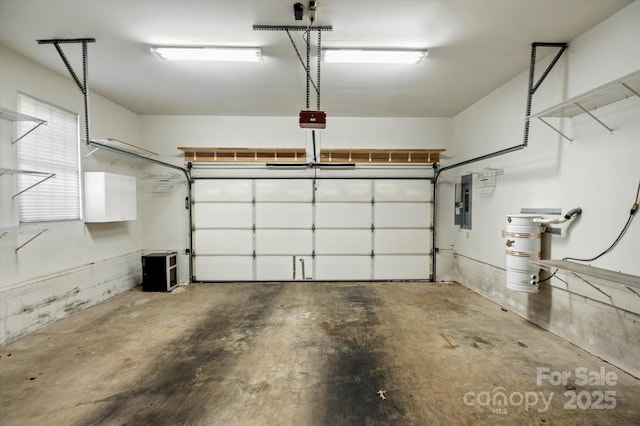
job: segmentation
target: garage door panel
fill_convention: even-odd
[[[397,253],[401,254],[424,253],[429,253],[430,244],[429,239],[430,234],[428,230],[375,230],[375,239],[374,250],[376,254],[381,253]]]
[[[371,201],[372,195],[371,187],[372,185],[370,180],[321,180],[316,183],[316,200],[320,202],[325,201],[341,201],[345,202],[354,201],[362,201],[367,202]]]
[[[367,280],[371,279],[371,256],[316,256],[316,280]]]
[[[380,256],[376,255],[374,262],[374,276],[376,280],[395,279],[427,279],[429,275],[429,270],[430,256],[409,256],[405,255],[385,256]]]
[[[310,179],[248,179],[196,180],[194,186],[194,273],[196,279],[204,281],[261,281],[303,279],[300,258],[304,258],[306,277],[318,280],[421,279],[429,279],[431,232],[431,186],[427,181],[404,179],[320,179],[316,181],[315,200],[313,204],[314,181]],[[295,255],[296,277],[292,276]]]
[[[376,203],[375,208],[375,223],[376,227],[425,227],[429,223],[431,215],[430,209],[430,205],[422,203]]]
[[[256,255],[267,254],[310,255],[312,251],[312,232],[309,230],[293,230],[289,229],[277,230],[256,230]]]
[[[195,267],[196,280],[207,281],[248,281],[253,280],[253,258],[250,256],[195,256]]]
[[[431,200],[431,184],[425,180],[380,180],[375,182],[374,189],[374,197],[376,201],[421,201],[425,202]]]
[[[247,203],[196,203],[194,207],[194,218],[197,228],[225,228],[242,227],[251,228],[252,218],[252,205]]]
[[[193,186],[193,197],[196,202],[203,201],[238,201],[251,202],[253,197],[252,184],[250,180],[217,180],[198,180],[196,185]]]
[[[316,226],[320,228],[366,228],[371,226],[371,205],[364,203],[316,203]]]
[[[262,180],[256,181],[256,201],[260,202],[269,201],[273,201],[311,202],[313,194],[313,186],[311,181],[307,180],[298,180],[276,179],[274,180]]]
[[[306,228],[311,229],[312,223],[312,208],[311,204],[293,203],[260,203],[256,205],[256,226],[260,228]]]
[[[371,254],[371,230],[318,230],[316,233],[316,254]]]
[[[215,254],[219,255],[230,254],[245,254],[250,255],[253,251],[252,232],[249,230],[199,230],[195,233],[195,237],[193,242],[196,255],[206,255]]]

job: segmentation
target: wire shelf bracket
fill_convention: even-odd
[[[14,199],[23,193],[29,190],[51,178],[55,177],[57,175],[54,173],[44,172],[23,170],[0,168],[0,176],[7,174],[13,175],[14,174],[22,174],[36,176],[40,176],[42,179],[26,188],[13,195],[12,198]]]
[[[35,123],[32,127],[20,135],[17,135],[16,139],[11,141],[11,145],[15,144],[42,125],[47,123],[46,121],[26,114],[20,113],[4,108],[0,108],[0,119],[11,122],[26,121]]]
[[[596,88],[560,104],[550,108],[529,116],[528,119],[537,118],[542,122],[551,128],[567,140],[574,141],[555,126],[548,122],[545,118],[571,118],[585,113],[611,133],[615,130],[596,116],[593,112],[598,109],[616,102],[624,100],[633,97],[640,97],[640,70],[626,76]]]
[[[8,228],[0,228],[0,239],[10,233],[35,233],[35,235],[16,247],[15,252],[17,252],[21,249],[44,233],[50,229],[48,228],[34,228],[26,227],[28,228],[18,227],[12,227]]]

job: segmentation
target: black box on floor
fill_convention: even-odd
[[[177,286],[177,252],[169,252],[165,253],[154,253],[142,256],[143,286],[143,291],[161,291],[165,292],[170,291]]]

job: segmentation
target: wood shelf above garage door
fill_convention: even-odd
[[[253,148],[213,147],[177,147],[184,152],[184,162],[279,162],[306,161],[306,151],[302,148]],[[325,148],[320,150],[320,161],[341,163],[345,162],[356,163],[391,163],[416,164],[435,163],[439,162],[440,154],[446,150],[438,148],[428,149],[382,149],[360,148]]]
[[[435,163],[439,162],[440,153],[445,151],[445,149],[433,148],[435,149],[381,149],[359,148],[325,148],[320,150],[320,158],[321,162],[340,162],[363,163]]]
[[[286,162],[306,160],[306,152],[304,148],[269,148],[209,147],[178,147],[178,149],[184,152],[184,158],[185,162],[275,162],[282,161]]]

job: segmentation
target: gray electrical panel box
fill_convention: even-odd
[[[461,177],[461,182],[455,184],[454,221],[454,225],[459,225],[464,229],[471,229],[472,207],[472,175],[466,175]]]

